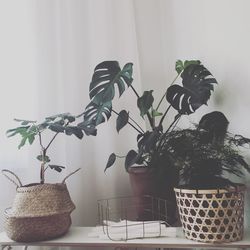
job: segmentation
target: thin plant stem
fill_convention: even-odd
[[[159,126],[161,126],[168,112],[172,106],[171,104],[170,104],[162,117],[159,123]]]
[[[160,100],[156,108],[156,110],[157,112],[163,100],[167,93],[167,89],[164,94]],[[178,78],[180,76],[181,72],[178,74],[177,75],[171,83],[170,85],[171,87]]]

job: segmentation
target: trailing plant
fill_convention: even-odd
[[[42,185],[45,181],[45,173],[48,168],[52,169],[58,172],[60,172],[66,167],[59,165],[50,164],[50,158],[48,154],[48,151],[51,145],[59,134],[64,134],[69,136],[74,135],[79,139],[82,139],[84,135],[96,135],[96,129],[93,125],[82,122],[76,124],[77,119],[83,116],[74,116],[69,113],[62,113],[64,114],[59,114],[45,118],[44,122],[38,123],[36,121],[16,119],[14,120],[20,124],[17,128],[10,129],[6,132],[8,137],[12,137],[17,135],[21,136],[21,140],[18,146],[18,149],[22,148],[24,145],[28,144],[32,145],[36,138],[39,142],[41,150],[40,154],[37,156],[37,160],[41,162],[40,173],[40,182]],[[43,136],[46,131],[50,131],[53,135],[46,145],[43,140]]]
[[[228,122],[223,113],[216,111],[211,113],[204,115],[200,121],[196,129],[188,129],[171,131],[166,139],[164,146],[165,152],[173,159],[173,163],[180,171],[180,181],[179,185],[183,188],[196,189],[201,189],[224,188],[235,184],[229,179],[228,174],[231,174],[240,177],[244,176],[243,168],[250,173],[250,167],[243,157],[239,152],[239,148],[250,144],[250,139],[244,137],[240,135],[233,135],[227,132]]]
[[[104,61],[96,66],[89,89],[90,102],[87,106],[84,113],[84,119],[85,123],[96,126],[110,119],[112,114],[117,115],[116,124],[117,133],[128,124],[138,132],[137,140],[138,150],[131,149],[127,154],[125,158],[125,166],[126,170],[133,165],[142,165],[146,167],[156,167],[162,164],[159,162],[169,155],[162,156],[164,143],[168,134],[172,132],[182,115],[189,115],[195,112],[201,106],[207,103],[217,81],[207,69],[198,60],[184,61],[178,60],[175,65],[175,69],[177,74],[170,86],[165,90],[161,99],[156,104],[153,95],[153,90],[145,90],[141,96],[132,84],[133,80],[133,63],[128,63],[121,69],[117,61]],[[135,96],[140,117],[149,121],[150,129],[145,131],[133,117],[133,115],[127,110],[116,111],[113,105],[112,101],[117,94],[121,96],[126,89],[130,89]],[[163,127],[163,123],[171,108],[175,109],[177,113],[170,125],[166,128]],[[113,152],[109,157],[105,170],[112,166],[115,162],[118,156]],[[167,101],[169,104],[165,110],[161,110],[162,103]],[[176,84],[176,82],[180,77],[183,84]]]

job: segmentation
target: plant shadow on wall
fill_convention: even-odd
[[[176,219],[175,212],[176,214],[175,198],[173,187],[178,184],[178,166],[176,168],[175,149],[169,150],[167,145],[174,133],[177,124],[182,116],[191,114],[208,101],[217,81],[207,69],[198,60],[184,61],[177,60],[175,67],[177,76],[166,90],[159,102],[155,105],[153,94],[153,90],[145,91],[141,96],[132,85],[133,79],[133,63],[128,63],[121,69],[118,62],[114,61],[106,61],[99,64],[96,67],[90,84],[89,93],[91,101],[84,112],[84,123],[96,126],[106,121],[114,114],[117,116],[116,125],[117,133],[128,124],[138,132],[137,141],[137,150],[132,149],[125,155],[125,169],[130,175],[131,182],[135,195],[142,195],[149,194],[169,200],[168,212],[169,218],[169,223],[173,224]],[[118,111],[113,108],[112,103],[117,91],[120,97],[127,88],[131,90],[135,96],[138,109],[142,119],[147,119],[151,129],[144,130],[127,110]],[[167,128],[164,128],[163,123],[171,108],[175,109],[177,113]],[[114,153],[109,156],[105,171],[115,163],[116,159],[121,157]],[[168,107],[162,111],[161,106],[166,100],[169,104]],[[182,85],[174,84],[180,76],[182,80]],[[138,219],[145,219],[145,216],[141,212]]]

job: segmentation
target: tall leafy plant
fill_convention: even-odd
[[[45,118],[44,122],[38,123],[36,121],[16,119],[14,120],[19,123],[18,127],[11,129],[7,130],[7,136],[12,137],[18,135],[22,138],[18,146],[18,149],[21,149],[24,145],[29,144],[31,145],[36,139],[39,141],[40,149],[40,153],[37,157],[37,160],[41,162],[40,169],[40,182],[42,185],[45,181],[45,173],[48,168],[52,169],[60,173],[65,167],[60,165],[50,164],[51,160],[48,154],[48,151],[51,145],[59,134],[62,134],[70,136],[73,135],[79,139],[83,139],[84,135],[96,135],[96,128],[91,124],[87,124],[83,122],[77,123],[77,120],[82,116],[75,116],[69,113],[62,113],[64,114],[59,114]],[[52,136],[47,144],[44,143],[43,136],[46,131],[52,132]]]
[[[137,140],[138,150],[130,150],[125,157],[125,165],[126,169],[136,164],[152,167],[156,166],[155,161],[158,160],[162,152],[162,145],[168,135],[174,128],[183,115],[189,115],[193,113],[201,106],[207,103],[217,81],[207,69],[198,60],[184,61],[177,60],[175,67],[177,75],[173,81],[164,93],[160,100],[156,105],[153,95],[153,90],[145,90],[141,96],[132,84],[133,80],[133,63],[127,63],[122,69],[117,61],[104,61],[96,66],[89,89],[90,102],[87,106],[84,113],[84,120],[85,124],[96,126],[110,119],[111,115],[113,114],[117,115],[116,124],[117,133],[128,124],[138,132]],[[126,89],[130,89],[135,96],[140,115],[142,119],[147,119],[150,125],[150,129],[145,131],[133,117],[129,111],[124,109],[119,112],[113,108],[113,99],[117,93],[120,97]],[[172,122],[165,130],[163,127],[163,123],[171,107],[175,109],[177,113]],[[105,170],[113,165],[118,156],[113,152],[109,157]],[[160,110],[163,101],[167,101],[170,105],[164,110]],[[181,85],[175,83],[180,77],[182,81]]]

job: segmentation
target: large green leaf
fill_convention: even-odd
[[[125,90],[127,84],[128,88],[133,80],[132,75],[133,71],[132,67],[133,65],[132,63],[128,63],[124,66],[122,71],[117,61],[104,61],[96,66],[90,85],[89,92],[90,97],[93,103],[100,105],[112,101],[115,95],[115,85],[117,85],[120,97]]]
[[[94,125],[95,126],[99,125],[99,124],[104,122],[110,118],[112,110],[112,103],[110,102],[104,103],[99,105],[93,102],[90,102],[87,106],[84,113],[84,119],[85,123]]]
[[[183,71],[181,75],[182,81],[183,86],[177,85],[173,85],[168,88],[166,97],[168,102],[181,114],[191,114],[202,105],[207,103],[213,90],[214,89],[213,84],[217,83],[216,79],[212,75],[203,65],[199,64],[189,64]]]

